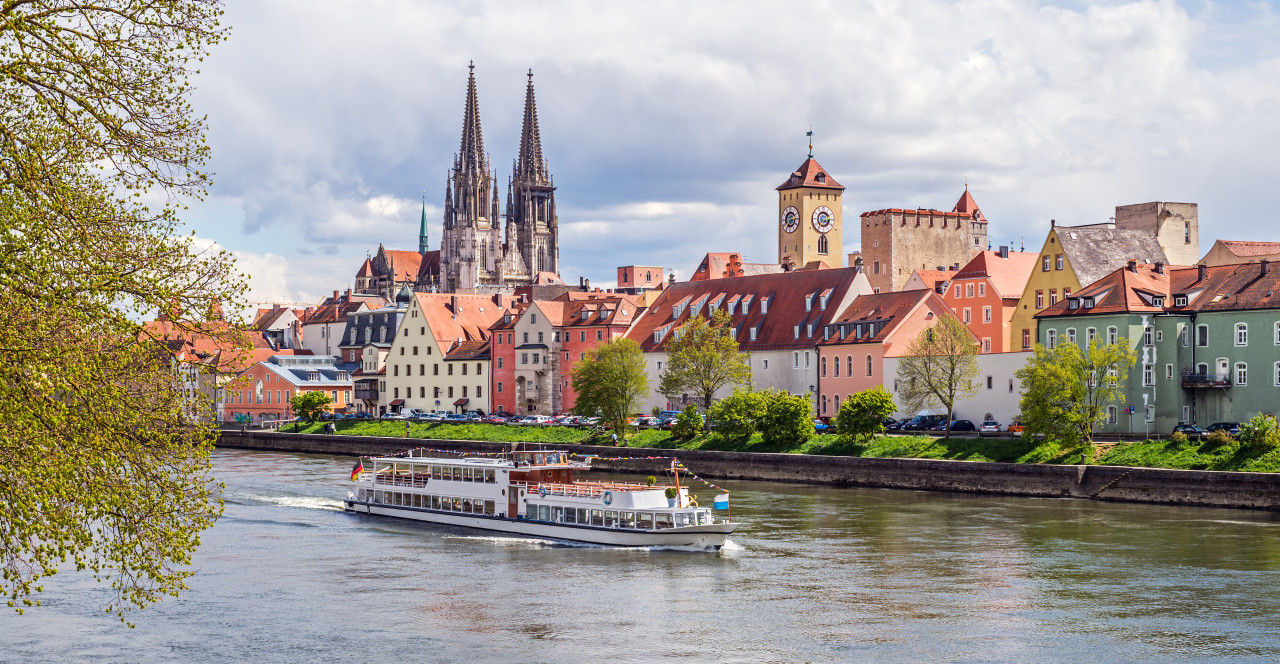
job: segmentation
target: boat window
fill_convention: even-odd
[[[608,527],[617,527],[618,513],[615,511],[605,511],[605,525]]]
[[[551,464],[556,464],[560,463],[560,455],[557,453],[553,454],[549,454],[547,457],[547,462]]]
[[[676,523],[677,527],[679,527],[691,525],[692,521],[692,514],[688,513],[678,513],[675,515],[676,519]]]
[[[358,500],[362,501],[366,500],[366,489],[358,489],[357,496]]]
[[[462,469],[458,467],[453,467],[451,473],[453,481],[462,481]]]
[[[653,514],[651,513],[639,512],[641,513],[637,513],[637,518],[638,528],[642,530],[648,530],[653,528]]]
[[[440,466],[431,466],[430,470],[432,479],[439,480],[441,479],[441,471]]]
[[[537,513],[538,509],[536,505],[531,504],[527,506],[527,511],[526,518],[530,520],[537,520]]]
[[[578,509],[578,523],[584,525],[589,523],[589,517],[587,509]]]
[[[488,515],[493,515],[495,512],[495,501],[491,500],[484,501],[484,513]]]
[[[472,481],[472,468],[462,468],[462,480],[468,482]]]
[[[565,511],[565,523],[571,523],[569,524],[577,523],[577,510],[573,508],[570,508]]]
[[[457,497],[452,497],[452,511],[461,511],[462,506],[461,503],[461,499]]]
[[[496,471],[492,469],[485,469],[485,483],[496,483]]]
[[[464,498],[462,501],[462,511],[466,513],[472,513],[472,501],[468,498]]]
[[[563,516],[564,508],[560,507],[554,507],[552,510],[552,516],[551,520],[554,522],[560,522],[563,520]]]
[[[546,521],[551,521],[550,506],[545,505],[541,505],[538,510],[539,520]]]
[[[672,513],[659,513],[655,515],[655,528],[660,529],[673,528],[672,519]]]
[[[635,528],[636,525],[635,520],[635,512],[621,512],[621,527],[626,528]]]
[[[590,510],[591,514],[591,525],[596,526],[603,526],[603,511],[598,509]]]
[[[431,496],[431,501],[430,505],[432,509],[437,509],[437,510],[441,509],[440,496],[435,495]]]

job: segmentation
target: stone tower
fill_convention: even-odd
[[[477,288],[499,284],[501,280],[501,255],[498,250],[500,238],[500,222],[497,203],[499,196],[496,180],[489,169],[489,158],[484,149],[473,63],[469,75],[460,148],[455,158],[450,180],[446,187],[440,260],[441,285],[445,292],[474,292]]]
[[[1141,230],[1155,235],[1171,265],[1195,265],[1199,260],[1198,205],[1194,203],[1152,202],[1140,204],[1117,206],[1115,214],[1115,229]]]
[[[820,261],[830,268],[841,268],[843,261],[842,232],[842,194],[845,189],[824,170],[810,152],[809,157],[777,190],[779,197],[778,237],[779,261],[787,270],[801,268],[814,261]]]
[[[861,215],[861,255],[868,278],[875,292],[890,292],[900,290],[916,269],[958,269],[969,262],[975,252],[987,249],[987,221],[966,186],[965,191],[951,211],[895,208],[866,212]]]
[[[555,204],[555,187],[542,151],[531,69],[526,92],[522,130],[518,155],[514,162],[508,189],[506,237],[507,253],[507,271],[522,281],[531,280],[540,272],[550,272],[558,275],[558,221]]]

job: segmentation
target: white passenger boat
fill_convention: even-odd
[[[571,459],[567,451],[517,451],[500,458],[379,457],[360,462],[352,475],[357,484],[345,501],[345,510],[545,538],[619,546],[669,546],[719,550],[737,523],[713,515],[711,508],[697,506],[695,498],[679,482],[679,463],[673,462],[674,484],[670,486],[574,479],[574,473],[590,469],[589,462]],[[667,488],[674,489],[675,498],[667,498]]]

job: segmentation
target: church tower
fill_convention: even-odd
[[[829,175],[814,158],[811,145],[808,159],[777,189],[779,196],[778,215],[778,232],[779,262],[788,270],[801,268],[814,261],[820,261],[830,268],[843,267],[842,222],[842,195],[844,188]]]
[[[489,165],[489,158],[484,149],[473,63],[471,64],[467,90],[460,150],[456,156],[446,194],[441,243],[440,270],[443,291],[457,293],[475,292],[479,288],[500,283],[502,270],[499,258],[500,222],[497,203],[499,198],[498,185]]]
[[[525,275],[532,281],[541,272],[559,273],[558,248],[558,222],[555,205],[555,187],[542,151],[531,69],[528,76],[523,123],[518,156],[514,162],[512,175],[508,187],[506,240],[509,264],[512,272]]]

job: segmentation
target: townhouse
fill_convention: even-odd
[[[358,366],[354,364],[341,362],[336,356],[276,355],[255,363],[243,372],[224,392],[225,407],[236,421],[256,424],[264,421],[289,419],[294,416],[288,401],[298,394],[315,391],[324,392],[330,399],[329,412],[342,412],[350,409],[353,402],[353,388],[352,373]]]
[[[301,347],[318,355],[341,355],[339,347],[350,314],[385,307],[389,303],[380,296],[356,294],[349,289],[343,293],[336,290],[316,308],[307,310],[305,318],[301,325],[302,334]]]
[[[1015,350],[1009,346],[1013,317],[1031,274],[1039,261],[1037,254],[1028,252],[1013,252],[1003,246],[996,251],[982,250],[967,264],[951,275],[950,279],[939,288],[944,300],[960,320],[968,326],[979,340],[981,354],[1000,353]]]

